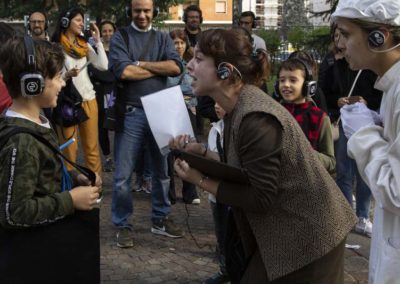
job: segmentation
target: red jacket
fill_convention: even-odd
[[[1,113],[12,104],[12,100],[4,83],[2,79],[2,75],[0,75],[0,113]]]

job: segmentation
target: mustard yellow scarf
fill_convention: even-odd
[[[88,45],[86,41],[82,38],[80,37],[76,37],[76,43],[71,42],[68,38],[64,33],[61,33],[60,42],[64,51],[69,55],[74,58],[79,59],[88,55]]]

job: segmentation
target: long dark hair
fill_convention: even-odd
[[[64,17],[68,18],[70,22],[74,18],[79,14],[84,18],[84,10],[78,7],[74,7],[61,13],[58,20],[58,24],[54,33],[51,39],[52,39],[53,42],[60,42],[60,37],[62,32],[63,33],[69,28],[69,24],[67,28],[66,28],[61,25],[62,19]]]

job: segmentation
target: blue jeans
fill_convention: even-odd
[[[167,172],[167,156],[162,155],[151,132],[144,110],[140,108],[134,108],[130,111],[125,113],[124,128],[122,132],[116,132],[114,146],[115,168],[113,179],[112,206],[112,222],[118,227],[125,227],[132,228],[129,218],[133,213],[133,207],[131,183],[132,175],[135,168],[138,157],[142,152],[146,143],[149,148],[153,177],[152,178],[152,191],[151,195],[152,205],[152,214],[151,216],[153,223],[161,220],[168,216],[171,210],[170,203],[168,199],[169,183],[169,178]]]
[[[354,160],[348,157],[347,152],[347,144],[348,140],[344,134],[342,127],[340,123],[339,132],[339,138],[335,145],[336,167],[336,182],[350,204],[352,206],[353,178],[356,177],[356,191],[355,195],[356,199],[356,215],[359,217],[369,218],[369,212],[371,197],[371,192],[369,188],[362,179],[358,171],[356,164]]]
[[[152,162],[150,154],[148,145],[146,144],[145,143],[143,153],[139,153],[136,163],[136,165],[134,170],[136,174],[136,183],[140,186],[143,180],[150,181],[151,181],[152,177],[152,173],[151,168],[152,168],[151,163]]]

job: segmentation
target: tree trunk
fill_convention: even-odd
[[[233,26],[238,26],[239,24],[239,18],[242,11],[242,0],[232,0],[233,4],[233,12],[232,14],[233,18],[232,20]]]

